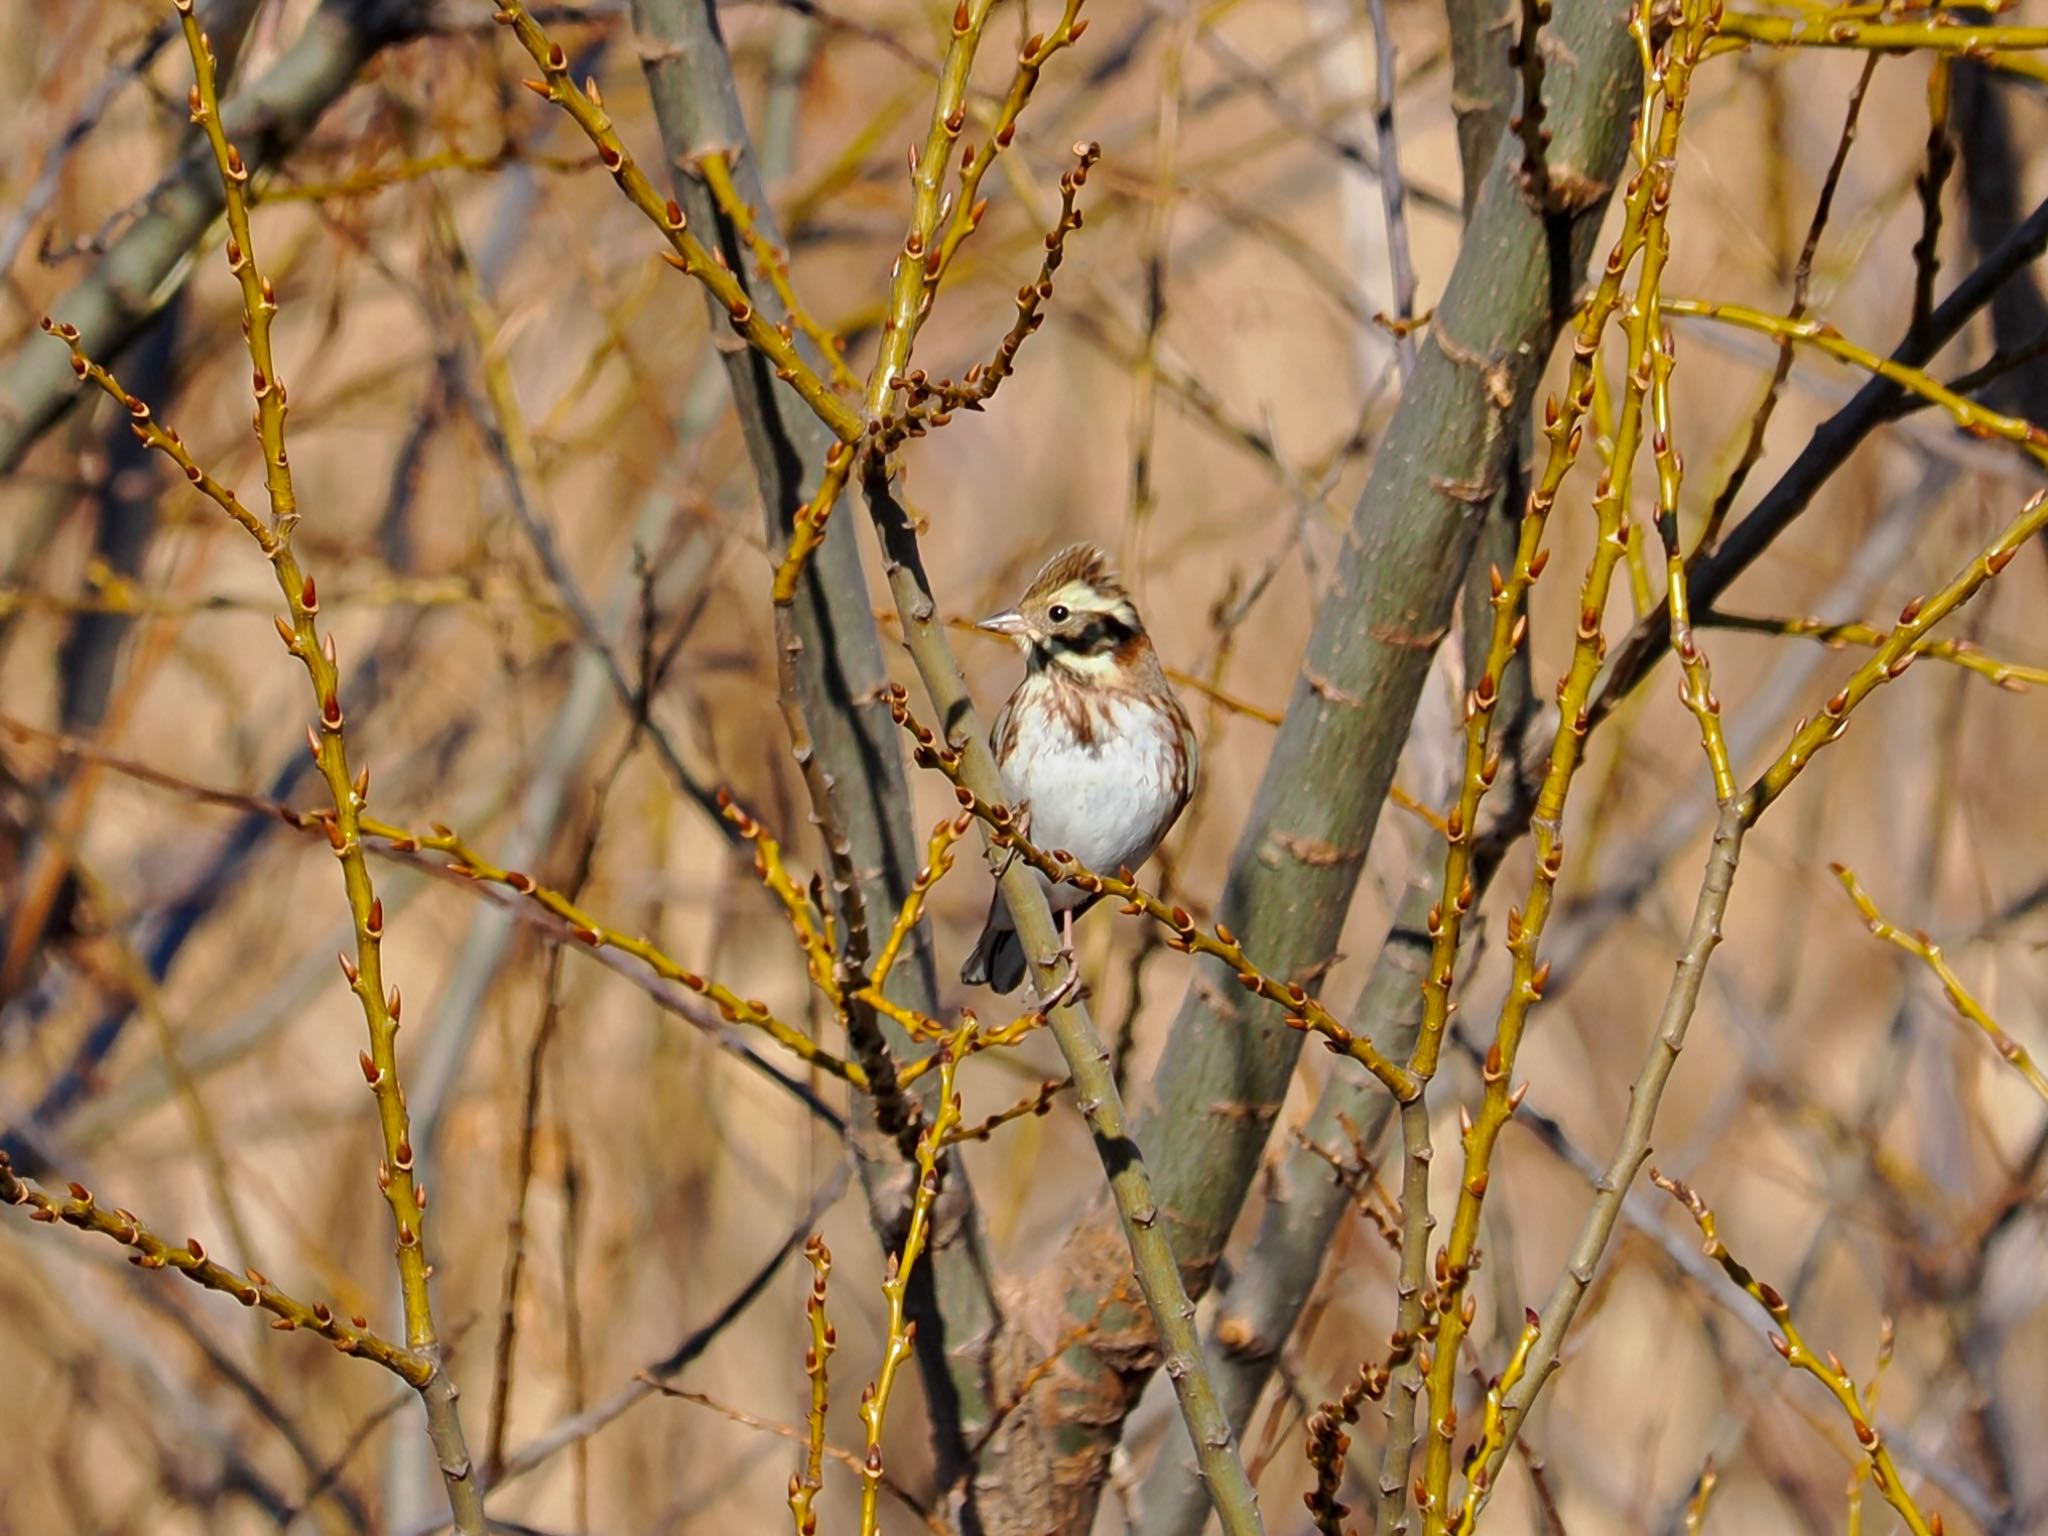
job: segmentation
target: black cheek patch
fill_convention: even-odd
[[[1069,655],[1094,657],[1118,651],[1135,637],[1135,632],[1111,614],[1090,615],[1080,627],[1070,634],[1056,634],[1051,643],[1059,651]]]

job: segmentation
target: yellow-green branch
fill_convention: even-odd
[[[1916,20],[1869,20],[1822,10],[1798,18],[1734,12],[1722,16],[1718,41],[1708,52],[1717,53],[1756,43],[1777,47],[1810,47],[1898,52],[1925,50],[1964,56],[1992,67],[2038,79],[2048,79],[2048,65],[2025,54],[2048,48],[2048,28],[1964,25],[1947,12]]]
[[[1672,298],[1661,301],[1665,313],[1713,320],[1810,346],[1879,376],[1944,408],[1960,428],[1976,436],[2012,442],[2041,464],[2048,465],[2048,431],[2023,419],[2000,414],[1951,390],[1921,370],[1895,362],[1854,343],[1826,322],[1789,318],[1738,305],[1691,298]]]
[[[330,1341],[339,1352],[375,1362],[419,1390],[433,1380],[438,1368],[434,1361],[377,1335],[361,1315],[343,1319],[322,1303],[304,1303],[283,1292],[257,1271],[233,1272],[210,1258],[197,1238],[177,1246],[152,1232],[130,1211],[101,1207],[93,1193],[78,1182],[69,1183],[69,1198],[55,1196],[15,1172],[6,1154],[0,1151],[0,1205],[27,1207],[30,1221],[64,1224],[104,1236],[132,1250],[129,1262],[145,1270],[172,1270],[198,1285],[230,1297],[245,1307],[271,1312],[278,1331],[306,1330]]]
[[[1833,623],[1815,617],[1781,618],[1732,614],[1716,609],[1701,617],[1702,625],[1753,633],[1812,639],[1832,649],[1847,645],[1873,647],[1882,644],[1888,632],[1861,621]],[[2010,691],[2023,691],[2032,686],[2048,686],[2048,667],[2011,662],[1985,654],[1975,642],[1958,638],[1925,639],[1915,648],[1915,655],[1956,665]]]
[[[1832,1351],[1820,1357],[1806,1344],[1784,1297],[1773,1287],[1756,1279],[1719,1239],[1715,1217],[1700,1195],[1682,1182],[1651,1169],[1649,1178],[1686,1208],[1702,1232],[1704,1253],[1746,1294],[1761,1306],[1776,1327],[1769,1341],[1790,1368],[1805,1372],[1821,1383],[1837,1401],[1849,1419],[1876,1486],[1916,1536],[1939,1536],[1940,1518],[1924,1516],[1908,1491],[1853,1379]]]
[[[843,390],[858,390],[862,382],[845,363],[845,339],[818,323],[797,293],[792,280],[790,258],[761,232],[757,210],[742,197],[733,179],[727,154],[719,152],[703,156],[697,164],[698,173],[720,208],[753,255],[762,276],[773,289],[793,324],[811,339],[826,362],[834,384]]]
[[[956,1068],[969,1049],[977,1028],[970,1018],[940,1049],[938,1091],[932,1120],[919,1137],[916,1149],[917,1182],[902,1246],[887,1260],[883,1285],[888,1313],[883,1355],[875,1382],[864,1391],[859,1412],[867,1435],[862,1469],[861,1536],[875,1536],[878,1525],[878,1502],[884,1474],[882,1435],[896,1377],[911,1355],[916,1324],[906,1320],[906,1304],[911,1275],[930,1237],[932,1212],[940,1189],[940,1155],[949,1135],[960,1123],[962,1103],[955,1089]]]
[[[812,1283],[806,1298],[806,1319],[809,1335],[804,1368],[810,1389],[806,1426],[806,1455],[802,1471],[791,1475],[788,1498],[797,1536],[816,1536],[818,1524],[812,1505],[822,1486],[822,1470],[827,1448],[826,1417],[829,1401],[828,1361],[836,1346],[836,1331],[827,1319],[826,1304],[832,1255],[821,1237],[814,1234],[805,1243],[805,1257],[812,1267]]]
[[[1463,1121],[1463,1169],[1446,1244],[1437,1257],[1441,1320],[1426,1378],[1428,1414],[1420,1498],[1425,1536],[1445,1536],[1464,1506],[1452,1504],[1458,1359],[1472,1317],[1466,1287],[1478,1259],[1479,1226],[1495,1149],[1522,1096],[1511,1077],[1533,1008],[1543,995],[1550,968],[1539,952],[1564,861],[1564,814],[1583,752],[1591,693],[1607,652],[1602,625],[1613,580],[1633,533],[1628,506],[1635,459],[1647,434],[1665,475],[1676,467],[1644,427],[1657,381],[1661,280],[1669,250],[1668,221],[1678,144],[1693,72],[1719,15],[1713,0],[1693,0],[1661,48],[1652,43],[1659,21],[1656,0],[1643,0],[1628,23],[1643,58],[1642,109],[1638,115],[1628,200],[1644,204],[1637,221],[1641,265],[1633,295],[1621,313],[1628,369],[1615,423],[1613,458],[1593,492],[1597,533],[1592,560],[1581,588],[1572,658],[1558,688],[1559,724],[1531,819],[1536,860],[1523,909],[1508,912],[1505,939],[1513,962],[1508,987],[1483,1064],[1480,1106]],[[1619,247],[1615,259],[1625,269],[1632,253]]]
[[[1830,866],[1873,935],[1918,958],[1939,981],[1947,998],[1957,1014],[1983,1032],[2003,1060],[2010,1064],[2043,1099],[2048,1101],[2048,1079],[2026,1051],[1972,995],[1949,964],[1941,948],[1922,930],[1901,930],[1886,919],[1846,865],[1836,862]]]

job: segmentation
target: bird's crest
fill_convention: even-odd
[[[1091,543],[1077,543],[1061,550],[1050,559],[1031,582],[1026,594],[1027,599],[1048,595],[1074,583],[1084,584],[1111,602],[1127,598],[1128,594],[1106,553],[1098,546]]]

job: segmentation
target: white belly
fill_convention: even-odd
[[[1098,721],[1093,742],[1083,743],[1056,710],[1037,717],[1037,728],[1019,732],[1017,745],[1002,773],[1013,803],[1029,803],[1029,839],[1043,850],[1064,849],[1098,873],[1113,875],[1122,867],[1137,868],[1151,855],[1176,816],[1182,799],[1183,769],[1177,750],[1177,728],[1171,716],[1111,693],[1102,699],[1108,717]],[[1083,893],[1063,885],[1051,891],[1056,908],[1078,904]]]

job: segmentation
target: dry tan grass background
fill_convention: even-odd
[[[410,180],[362,195],[270,200],[256,216],[283,306],[302,547],[339,643],[354,751],[375,773],[375,809],[424,828],[436,820],[494,854],[522,840],[520,795],[567,751],[559,810],[528,859],[555,884],[594,837],[586,905],[672,954],[801,1015],[785,922],[602,692],[582,740],[562,720],[578,646],[514,512],[470,400],[480,386],[444,265],[426,234],[443,195],[486,265],[501,351],[540,443],[542,510],[583,592],[615,606],[642,552],[659,598],[658,636],[689,617],[652,716],[706,783],[729,783],[812,867],[797,777],[775,705],[756,495],[696,295],[564,123],[515,86],[528,61],[465,6],[460,25],[385,56],[272,188],[333,181],[411,157],[514,145],[527,163]],[[1104,159],[1044,328],[987,415],[912,445],[907,493],[927,520],[934,589],[972,617],[1010,598],[1046,552],[1075,537],[1121,551],[1160,650],[1241,700],[1283,706],[1326,570],[1398,389],[1371,314],[1389,304],[1378,190],[1339,143],[1369,138],[1372,48],[1363,5],[1246,0],[1200,8],[1108,4],[1049,71],[971,263],[941,303],[919,361],[948,373],[983,353],[1007,323],[1054,181],[1077,137],[1099,139]],[[1928,927],[2007,1029],[2048,1053],[2043,918],[2000,916],[2048,876],[2043,696],[1927,662],[1880,696],[1752,840],[1721,954],[1657,1136],[1660,1163],[1712,1201],[1741,1257],[1788,1291],[1806,1265],[1800,1318],[1861,1380],[1884,1314],[1897,1319],[1880,1418],[1949,1531],[2026,1529],[1971,1507],[1998,1483],[1987,1445],[2004,1433],[2018,1508],[2044,1509],[2048,1249],[2036,1163],[2014,1192],[2043,1108],[1926,978],[1860,924],[1826,870],[1850,862],[1897,920]],[[397,1324],[360,1026],[328,958],[346,933],[331,859],[276,824],[207,903],[159,991],[48,1128],[64,1174],[288,1287]],[[232,1490],[242,1458],[295,1496],[306,1468],[222,1373],[230,1361],[302,1430],[381,1529],[405,1530],[440,1508],[411,1405],[394,1382],[211,1297],[137,1274],[105,1243],[0,1224],[0,1531],[244,1532],[278,1522]],[[510,1443],[521,1443],[626,1382],[704,1323],[803,1217],[840,1143],[629,981],[571,949],[546,1071]],[[1698,1247],[1684,1214],[1647,1190],[1632,1208],[1532,1438],[1574,1536],[1661,1528],[1712,1453],[1722,1471],[1707,1529],[1839,1530],[1853,1455],[1847,1424],[1811,1382],[1786,1372],[1744,1302],[1673,1256]],[[1675,689],[1663,677],[1598,736],[1576,799],[1554,986],[1519,1070],[1562,1132],[1605,1158],[1691,907],[1711,787]],[[823,25],[757,4],[724,11],[757,134],[794,113],[771,185],[799,219],[794,277],[827,322],[854,327],[856,367],[904,209],[903,148],[926,101],[938,9],[892,2],[827,6]],[[264,794],[301,745],[305,693],[271,636],[268,573],[239,533],[152,464],[157,524],[105,720],[83,725],[105,749],[203,785]],[[1791,266],[1860,61],[1842,55],[1713,60],[1701,73],[1680,167],[1668,290],[1784,308]],[[1884,431],[1727,606],[1882,622],[1978,549],[2034,482],[2019,458],[1926,415]],[[476,1006],[430,1170],[439,1319],[454,1341],[473,1446],[484,1439],[522,1089],[546,1003],[551,936],[514,923]],[[99,890],[89,929],[40,955],[30,988],[0,1013],[0,1106],[15,1121],[120,995],[122,948],[205,877],[237,815],[104,772],[92,786],[78,854]],[[697,1403],[652,1400],[552,1461],[493,1511],[541,1530],[606,1533],[777,1529],[797,1450]],[[4,714],[51,726],[75,600],[92,591],[90,501],[121,423],[94,401],[0,487]],[[1815,310],[1883,351],[1901,332],[1918,212],[1926,63],[1880,64],[1835,217],[1819,253]],[[19,337],[92,260],[43,259],[146,192],[181,135],[186,62],[174,47],[74,153],[39,229],[9,271],[4,328]],[[1362,1219],[1329,1257],[1314,1314],[1248,1433],[1270,1530],[1304,1529],[1296,1408],[1331,1396],[1391,1325],[1394,1255]],[[11,209],[108,66],[159,20],[155,6],[9,0],[5,139]],[[999,1265],[1021,1275],[1069,1228],[1101,1186],[1084,1127],[1067,1102],[966,1151]],[[1586,1182],[1534,1136],[1511,1130],[1490,1203],[1480,1351],[1498,1368],[1501,1320],[1549,1289],[1589,1198]],[[178,308],[173,384],[156,402],[222,478],[257,485],[234,294],[211,244]],[[1399,3],[1401,157],[1424,305],[1457,252],[1457,166],[1443,25],[1434,6]],[[387,865],[388,971],[407,994],[401,1041],[417,1106],[466,946],[499,910],[462,884]],[[801,1261],[782,1271],[678,1385],[775,1425],[804,1414]],[[1154,872],[1191,908],[1206,910],[1263,767],[1271,728],[1188,694],[1205,742],[1201,797]],[[1741,441],[1773,354],[1755,338],[1683,324],[1675,377],[1695,517]],[[1852,664],[1806,640],[1709,633],[1727,719],[1752,768]],[[1187,975],[1106,912],[1083,928],[1098,1018],[1132,1035],[1139,1097]],[[856,1395],[880,1346],[879,1252],[857,1197],[822,1221],[835,1255],[835,1444],[857,1444]],[[1196,382],[1277,466],[1159,388],[1150,515],[1133,516],[1145,264],[1156,244],[1166,279],[1163,378]],[[1435,838],[1390,808],[1325,994],[1347,1007],[1414,856]],[[2048,663],[2048,572],[2029,549],[1957,631],[2017,662]],[[594,71],[629,143],[659,157],[622,17],[563,33],[597,49]],[[1755,487],[1859,381],[1803,356]],[[1528,876],[1524,851],[1487,906],[1462,1015],[1483,1024],[1504,979],[1500,916]],[[0,742],[12,788],[5,833],[25,847],[39,794],[74,781],[44,745]],[[1049,1040],[963,1074],[970,1117],[1060,1074]],[[967,857],[934,900],[946,975],[971,940],[989,889]],[[1436,680],[1400,781],[1438,801],[1450,680]],[[1547,583],[1535,602],[1533,660],[1546,699],[1565,661],[1570,581]],[[2002,1197],[2022,1196],[1976,1312],[1947,1295]],[[927,1454],[914,1378],[889,1433],[891,1473],[921,1495]],[[1585,470],[1560,501],[1556,565],[1576,573],[1590,548]],[[960,639],[978,699],[992,708],[1018,663],[1002,646]],[[1309,1051],[1277,1137],[1349,1062]],[[1511,1472],[1490,1526],[1542,1530],[1525,1475]],[[1183,1433],[1163,1390],[1141,1410],[1129,1456]],[[1900,503],[1916,501],[1895,553],[1866,577],[1851,568]],[[1668,861],[1612,922],[1587,903],[1656,856]],[[310,7],[267,12],[244,68],[261,68]],[[847,1530],[857,1479],[828,1469],[825,1531]],[[1175,144],[1157,133],[1167,62],[1184,76]],[[1259,574],[1271,582],[1227,638],[1213,620]],[[1477,1075],[1448,1067],[1443,1147]],[[917,780],[920,826],[950,805],[942,782]],[[1945,358],[1946,372],[1983,358],[1981,325]],[[802,60],[794,90],[769,86],[771,55]],[[231,1217],[199,1149],[226,1152]],[[330,1502],[295,1529],[344,1530]]]

